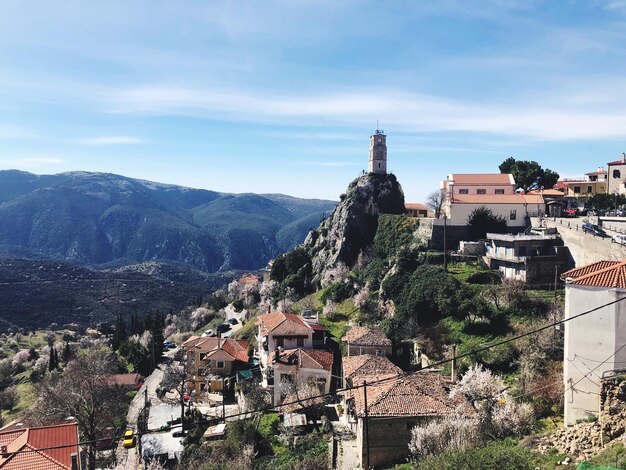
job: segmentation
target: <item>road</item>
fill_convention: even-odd
[[[163,379],[165,365],[167,364],[162,362],[158,366],[145,380],[144,383],[130,404],[127,414],[127,422],[129,427],[135,429],[139,414],[144,407],[144,403],[146,399],[146,390],[148,400],[158,400],[156,396],[156,391]],[[132,470],[140,468],[140,457],[137,452],[138,447],[131,449],[125,449],[120,440],[117,452],[118,462],[115,468],[119,470]],[[173,358],[178,349],[167,350],[164,356],[169,359]]]

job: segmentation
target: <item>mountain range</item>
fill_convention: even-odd
[[[145,262],[161,262],[211,273],[232,270],[254,270],[265,266],[267,261],[302,242],[310,228],[315,227],[336,205],[334,201],[296,198],[280,194],[230,194],[152,182],[106,173],[73,172],[50,175],[40,175],[14,170],[0,171],[0,253],[13,257],[54,259],[96,268],[111,268]]]

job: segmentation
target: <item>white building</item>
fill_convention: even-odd
[[[515,192],[515,182],[511,174],[450,174],[447,179],[442,182],[441,186],[446,198],[443,209],[443,213],[449,220],[450,225],[462,226],[466,225],[470,214],[476,209],[483,207],[487,208],[495,215],[503,217],[507,222],[508,227],[520,229],[529,226],[528,218],[540,216],[545,213],[545,202],[541,194],[521,194]]]
[[[323,383],[324,392],[329,392],[333,359],[332,353],[321,349],[325,346],[326,329],[317,323],[317,317],[306,319],[295,314],[279,312],[274,312],[265,315],[261,315],[257,321],[257,346],[256,355],[259,359],[263,379],[261,384],[265,387],[274,389],[275,404],[282,400],[280,385],[284,383],[300,384],[305,383],[311,379],[317,384]],[[282,387],[283,391],[288,387]]]
[[[570,318],[598,307],[603,307],[598,310],[565,323],[564,367],[565,407],[565,425],[573,425],[577,421],[599,413],[602,376],[613,371],[626,368],[626,301],[606,305],[626,296],[626,260],[622,261],[603,261],[571,270],[563,274],[562,279],[566,281],[565,318]]]

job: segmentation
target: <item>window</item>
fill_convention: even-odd
[[[284,338],[277,338],[276,341],[276,346],[279,347],[284,347]]]
[[[505,190],[503,189],[495,189],[495,194],[499,194],[501,195],[505,194]]]
[[[621,174],[620,170],[616,169],[614,170],[613,171],[613,178],[619,179],[620,177],[621,179]]]
[[[593,192],[592,190],[592,186],[587,186],[587,193],[591,193]]]
[[[469,194],[469,190],[467,189],[459,189],[459,194]]]
[[[581,190],[580,186],[574,186],[573,191],[576,194],[580,194]]]
[[[304,338],[300,338],[302,337],[298,338],[297,339],[297,347],[302,348],[300,347],[304,347]]]
[[[477,189],[477,194],[486,194],[486,189]]]
[[[516,210],[514,209],[513,208],[510,212],[510,217],[509,217],[511,221],[512,221],[516,220]]]
[[[207,353],[202,352],[200,353],[199,354],[199,360],[202,361],[204,360]]]
[[[216,368],[219,369],[223,369],[225,366],[225,362],[223,361],[216,361]]]

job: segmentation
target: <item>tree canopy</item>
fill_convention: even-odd
[[[543,169],[540,164],[535,161],[517,160],[513,157],[508,157],[499,167],[501,173],[511,173],[515,180],[517,188],[527,191],[531,189],[547,188],[551,188],[555,185],[559,178],[559,174],[549,169]]]
[[[487,233],[507,233],[507,222],[505,218],[499,215],[495,215],[491,210],[483,206],[475,209],[471,212],[467,220],[468,240],[478,240],[486,238]]]

